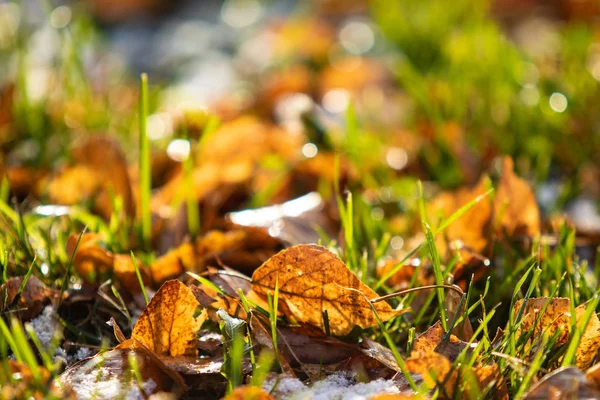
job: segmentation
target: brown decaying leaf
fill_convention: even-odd
[[[51,201],[58,204],[65,204],[69,205],[78,203],[84,200],[94,200],[94,211],[108,220],[113,212],[111,193],[123,199],[123,209],[127,215],[133,216],[135,212],[135,206],[125,156],[118,142],[106,136],[94,135],[86,138],[75,144],[71,150],[72,157],[75,162],[74,166],[63,169],[58,175],[52,178],[48,185],[48,191]]]
[[[534,385],[533,385],[522,399],[527,400],[565,399],[589,400],[600,398],[600,392],[593,381],[589,381],[584,373],[578,369],[573,367],[565,367],[554,371],[546,375]]]
[[[132,338],[122,343],[113,349],[76,363],[64,372],[59,378],[65,387],[74,391],[79,398],[88,398],[95,397],[101,399],[114,398],[119,395],[123,395],[138,387],[138,383],[132,371],[133,367],[130,362],[131,358],[135,359],[141,378],[141,382],[145,392],[141,397],[146,397],[161,392],[173,393],[178,396],[184,393],[187,388],[181,376],[162,362],[154,353],[138,340]]]
[[[70,258],[75,250],[77,250],[73,258],[73,266],[80,276],[89,283],[99,283],[104,280],[113,268],[114,258],[114,254],[99,245],[104,239],[103,235],[96,233],[83,233],[80,240],[79,235],[71,234],[67,241],[67,254]],[[79,239],[79,245],[77,245]]]
[[[421,374],[427,385],[432,388],[444,382],[444,394],[452,399],[456,389],[457,380],[464,374],[472,374],[478,384],[479,392],[490,384],[494,384],[493,399],[508,399],[508,395],[506,385],[501,376],[499,369],[496,364],[478,365],[472,368],[464,366],[451,366],[456,361],[457,355],[469,344],[460,340],[452,334],[447,342],[442,340],[445,333],[438,320],[434,325],[416,338],[410,358],[406,362],[407,369],[411,372]],[[467,385],[462,395],[469,397],[469,389]]]
[[[462,242],[463,246],[476,252],[482,252],[487,245],[487,237],[486,233],[492,213],[492,204],[488,197],[484,197],[463,215],[447,227],[443,235],[437,236],[436,244],[442,253],[446,253],[448,249],[444,236],[446,237],[449,243],[456,241]],[[439,195],[430,203],[429,207],[432,211],[441,210],[444,217],[448,217],[461,208],[479,196],[484,194],[487,190],[484,179],[480,179],[477,185],[472,188],[464,188],[452,193],[443,193]]]
[[[272,400],[275,399],[262,389],[262,388],[254,386],[243,386],[237,388],[227,395],[223,400]]]
[[[178,280],[172,280],[163,284],[146,307],[134,327],[132,337],[140,342],[160,356],[197,355],[196,334],[207,316],[203,311],[200,316],[194,317],[196,310],[200,305],[191,290]]]
[[[531,329],[538,318],[540,319],[535,326],[533,336],[528,343],[527,353],[531,352],[535,346],[539,344],[541,336],[544,332],[550,337],[559,332],[555,347],[563,345],[568,341],[570,335],[571,317],[570,298],[554,298],[542,297],[540,298],[530,298],[525,307],[517,336]],[[589,367],[600,348],[600,321],[594,313],[585,329],[576,352],[576,365],[582,369]],[[579,305],[575,310],[577,323],[580,324],[585,313],[586,305]],[[523,304],[523,300],[519,300],[514,305],[513,312],[516,316]],[[540,316],[542,309],[547,305],[545,312]]]
[[[494,224],[498,230],[498,234],[507,234],[510,236],[532,236],[539,233],[541,224],[540,215],[535,196],[528,184],[514,173],[514,161],[507,156],[502,159],[502,169],[501,178],[494,199],[494,211],[495,219]]]
[[[4,310],[11,306],[15,307],[20,318],[24,320],[29,320],[37,316],[43,309],[46,306],[59,297],[58,291],[48,288],[35,276],[31,276],[27,282],[16,304],[13,305],[23,281],[24,277],[16,277],[8,279],[0,288],[0,310]]]
[[[138,278],[133,260],[129,254],[118,254],[114,255],[113,268],[114,275],[124,288],[128,291],[133,293],[137,293],[141,292],[140,282]],[[150,286],[151,280],[146,269],[140,260],[136,257],[136,261],[144,286]]]
[[[272,257],[256,270],[252,276],[253,288],[256,293],[265,297],[269,293],[273,294],[277,283],[279,287],[279,299],[283,312],[289,317],[301,322],[318,327],[325,331],[324,312],[328,314],[330,332],[334,335],[341,336],[348,334],[355,327],[367,328],[378,324],[368,301],[379,296],[357,278],[337,256],[322,246],[314,245],[297,245],[284,250]],[[386,321],[403,312],[395,310],[386,302],[378,302],[373,305],[382,321]]]

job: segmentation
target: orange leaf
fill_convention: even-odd
[[[196,335],[206,317],[204,312],[198,317],[194,317],[196,310],[200,305],[191,290],[178,280],[171,280],[162,285],[145,309],[133,328],[132,338],[136,339],[160,356],[168,355],[173,356],[197,354]]]
[[[501,178],[494,199],[494,204],[495,224],[499,233],[505,233],[511,236],[519,235],[532,236],[539,233],[541,224],[539,211],[535,197],[531,189],[527,183],[516,175],[513,170],[514,163],[510,157],[504,157],[502,164],[502,171]]]
[[[267,393],[261,388],[253,386],[243,386],[237,388],[225,397],[223,400],[271,400],[274,398]]]
[[[273,294],[277,280],[279,287],[279,300],[285,306],[281,309],[286,315],[304,323],[325,329],[323,313],[327,312],[331,334],[340,336],[348,334],[355,326],[367,328],[378,324],[368,300],[379,296],[357,278],[337,256],[322,246],[305,244],[291,247],[273,256],[254,272],[252,279],[254,292],[264,296],[269,293]],[[387,321],[405,310],[394,310],[387,302],[378,302],[373,305],[382,321]]]

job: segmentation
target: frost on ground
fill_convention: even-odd
[[[276,384],[276,386],[272,393],[275,398],[290,400],[302,400],[306,399],[321,400],[357,400],[368,399],[378,394],[399,393],[399,390],[393,380],[385,380],[381,379],[366,383],[356,383],[351,375],[347,373],[337,373],[331,375],[320,381],[315,383],[311,386],[306,385],[296,378],[287,377],[280,379],[278,384],[276,376],[264,382],[263,388],[269,393]]]
[[[50,306],[46,306],[43,310],[41,314],[35,318],[31,320],[31,325],[36,335],[41,343],[45,348],[49,347],[57,327],[58,322],[58,318],[54,307]]]

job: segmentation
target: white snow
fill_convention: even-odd
[[[394,381],[381,379],[365,383],[356,383],[350,374],[344,373],[337,373],[331,375],[309,387],[305,385],[298,379],[286,377],[280,380],[272,394],[275,398],[289,400],[302,400],[306,399],[319,400],[365,400],[379,394],[390,393],[400,393]],[[263,388],[267,391],[271,391],[276,382],[276,378],[271,378],[263,383]]]
[[[58,323],[58,320],[55,309],[51,306],[46,306],[43,310],[41,314],[35,318],[30,321],[31,325],[36,335],[40,341],[43,346],[47,348],[50,344],[52,340],[54,333]]]

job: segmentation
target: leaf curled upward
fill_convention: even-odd
[[[379,297],[376,293],[357,278],[337,256],[322,246],[305,244],[291,247],[276,254],[255,271],[252,277],[253,289],[257,294],[265,296],[269,293],[273,294],[278,280],[280,304],[285,305],[282,310],[286,315],[300,322],[316,326],[325,331],[325,326],[323,314],[327,311],[330,332],[334,335],[341,336],[348,334],[355,326],[366,328],[377,325],[377,320],[370,307],[374,307],[382,322],[402,313],[405,310],[395,310],[384,301],[371,304],[369,300]]]
[[[191,290],[178,280],[171,280],[162,285],[145,309],[133,329],[132,338],[136,339],[160,356],[197,355],[196,335],[206,317],[204,310],[200,316],[195,317],[196,310],[200,305]]]

